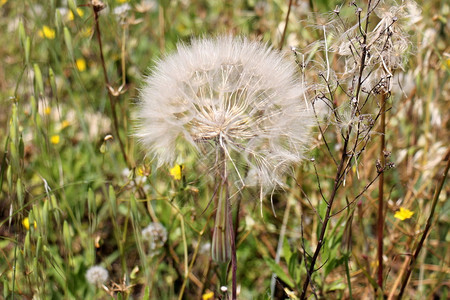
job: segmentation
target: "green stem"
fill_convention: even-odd
[[[348,287],[349,293],[349,299],[351,300],[353,299],[352,294],[351,278],[350,273],[349,266],[349,262],[350,252],[346,252],[344,256],[345,260],[345,268],[347,280]]]
[[[224,186],[223,180],[219,187],[218,196],[219,197],[218,202],[215,221],[213,233],[212,244],[212,259],[220,264],[223,263],[228,264],[231,259],[231,248],[230,239],[231,241],[230,233],[228,228],[230,225],[228,221],[228,200],[226,197],[226,186]]]

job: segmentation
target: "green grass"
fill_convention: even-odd
[[[119,298],[177,299],[183,294],[185,299],[200,299],[210,291],[220,296],[219,270],[204,247],[210,242],[214,216],[212,206],[205,210],[213,193],[213,184],[198,167],[199,157],[188,157],[180,180],[173,179],[169,171],[172,166],[157,167],[132,138],[132,113],[142,79],[156,59],[174,50],[178,41],[188,42],[191,37],[233,33],[261,40],[278,47],[289,1],[270,0],[263,7],[258,1],[160,1],[146,11],[139,1],[129,0],[132,8],[122,20],[112,12],[121,2],[111,0],[99,16],[105,65],[111,86],[119,94],[113,97],[116,106],[119,137],[116,132],[94,28],[93,8],[71,1],[65,7],[61,1],[0,1],[0,44],[0,148],[0,298],[11,299],[66,299]],[[405,94],[396,88],[388,103],[386,143],[396,166],[385,173],[384,287],[385,296],[397,294],[411,253],[415,251],[431,210],[433,195],[448,154],[449,88],[450,61],[448,39],[449,4],[434,0],[423,3],[421,20],[409,31],[412,53],[402,75]],[[261,215],[258,190],[244,190],[240,198],[237,244],[239,299],[269,299],[272,273],[278,274],[276,299],[299,297],[306,277],[304,249],[312,255],[316,246],[326,208],[318,187],[328,196],[333,188],[336,169],[322,140],[316,132],[314,146],[308,154],[314,161],[306,161],[294,170],[295,175],[286,177],[287,187],[273,194],[273,215],[270,197],[264,200]],[[377,246],[376,234],[378,183],[371,185],[356,202],[346,207],[377,174],[376,162],[379,157],[379,135],[374,134],[357,164],[346,176],[345,186],[339,189],[333,212],[343,211],[332,218],[327,229],[325,242],[312,277],[317,297],[325,299],[372,299],[382,294],[376,290]],[[445,299],[449,297],[449,187],[444,184],[432,222],[432,228],[419,255],[404,295],[406,299]],[[323,37],[322,32],[306,25],[307,15],[298,0],[291,13],[285,48],[293,43],[300,49]],[[152,255],[140,231],[152,222],[160,222],[167,228],[168,241]],[[89,284],[85,277],[88,267],[99,264],[109,271],[108,292]],[[334,154],[338,153],[343,141],[331,124],[326,136]],[[335,8],[326,1],[310,1],[314,12],[325,13]],[[401,206],[414,212],[412,218],[402,221],[393,216]],[[279,263],[275,260],[279,239],[284,240]],[[306,73],[309,82],[318,82],[317,72]],[[68,14],[77,4],[80,10],[71,21]],[[310,19],[319,24],[322,16],[315,15]],[[340,104],[345,97],[342,92],[336,101]],[[22,225],[27,217],[29,226]]]

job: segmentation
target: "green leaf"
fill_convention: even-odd
[[[34,64],[33,66],[34,70],[34,75],[36,87],[37,90],[39,95],[43,95],[44,91],[44,85],[42,77],[42,74],[38,64]]]
[[[289,263],[292,255],[292,251],[291,251],[289,243],[286,237],[284,237],[283,246],[283,254],[286,262]]]
[[[343,290],[346,288],[346,284],[342,282],[337,281],[337,282],[332,283],[332,284],[327,286],[326,291],[330,291]]]
[[[69,54],[72,60],[74,60],[72,39],[69,29],[66,27],[64,27],[64,38],[67,48],[69,52]]]
[[[290,275],[294,280],[298,284],[301,277],[300,274],[301,273],[301,269],[299,265],[299,252],[297,251],[295,252],[294,252],[290,258],[288,266],[288,270]]]
[[[295,284],[292,280],[274,260],[270,258],[266,258],[264,259],[268,266],[271,268],[272,272],[276,274],[278,278],[279,278],[284,282],[291,288],[294,288]]]

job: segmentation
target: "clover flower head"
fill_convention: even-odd
[[[309,147],[310,128],[314,125],[314,115],[302,95],[304,90],[297,76],[297,66],[292,62],[287,60],[278,52],[264,44],[230,36],[192,40],[191,45],[179,44],[176,52],[158,61],[151,75],[146,78],[145,84],[140,93],[140,101],[136,118],[138,123],[136,135],[150,154],[157,158],[159,166],[164,164],[173,165],[175,161],[182,159],[183,151],[193,151],[222,164],[221,158],[242,185],[258,185],[271,188],[281,183],[281,177],[291,166],[303,159],[305,150]],[[254,180],[244,180],[243,171],[248,172]]]
[[[150,248],[152,251],[162,247],[167,240],[167,231],[165,227],[160,223],[155,222],[151,222],[147,227],[142,230],[142,233],[143,239],[149,242]]]
[[[86,273],[86,278],[89,283],[93,285],[98,286],[105,283],[109,277],[108,272],[104,267],[97,265],[89,268]]]

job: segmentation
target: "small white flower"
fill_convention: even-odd
[[[142,230],[142,235],[143,239],[149,242],[150,248],[152,251],[162,247],[167,240],[167,231],[165,227],[160,223],[155,222],[151,222],[147,227]]]
[[[297,67],[294,62],[285,60],[280,53],[259,42],[253,42],[246,39],[226,36],[217,38],[194,40],[190,46],[178,45],[178,51],[158,62],[152,74],[146,78],[145,85],[141,91],[137,119],[139,123],[136,134],[149,153],[157,158],[159,166],[163,164],[172,165],[184,153],[190,150],[208,157],[216,164],[223,163],[242,185],[248,185],[240,174],[247,170],[257,178],[252,182],[262,186],[266,191],[282,183],[282,176],[290,167],[303,159],[305,150],[309,147],[310,129],[314,124],[313,112],[303,98],[303,89],[297,76]],[[246,168],[236,162],[245,162]]]
[[[87,280],[90,284],[98,286],[105,283],[109,277],[108,272],[104,267],[96,265],[89,268],[86,273],[86,278]]]

